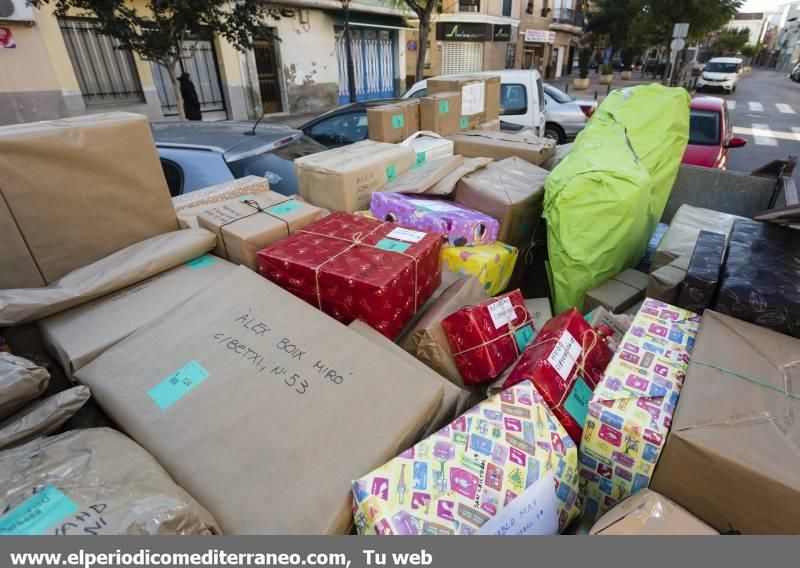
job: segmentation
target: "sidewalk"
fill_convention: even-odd
[[[610,90],[652,83],[660,83],[660,78],[652,79],[648,76],[642,79],[640,72],[633,72],[633,80],[621,80],[619,71],[614,73],[614,79],[611,85],[603,85],[598,83],[599,74],[593,71],[589,72],[590,86],[588,90],[576,90],[573,86],[573,79],[579,77],[577,70],[571,74],[557,79],[546,79],[544,82],[578,99],[593,99],[599,102],[603,100]]]

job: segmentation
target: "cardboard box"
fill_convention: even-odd
[[[140,328],[159,319],[190,298],[215,283],[234,269],[235,265],[211,255],[204,255],[113,293],[38,321],[37,325],[45,346],[48,351],[61,366],[68,378],[109,348]]]
[[[0,240],[4,245],[0,251],[3,273],[21,271],[12,283],[4,277],[3,287],[22,284],[27,287],[46,285],[75,269],[89,264],[132,244],[178,228],[177,220],[155,147],[149,124],[144,116],[119,112],[114,112],[0,127],[0,195],[13,218],[16,229],[8,223],[7,213],[0,211]],[[20,235],[24,241],[30,258],[22,258]],[[31,258],[41,275],[34,281],[31,269]],[[4,243],[12,243],[8,250]]]
[[[460,116],[476,123],[483,122],[486,118],[487,91],[485,78],[481,77],[462,75],[463,76],[440,77],[427,79],[427,96],[448,92],[456,92],[461,94],[461,105]]]
[[[443,269],[452,271],[462,275],[474,275],[481,283],[491,297],[506,289],[516,264],[519,252],[517,248],[498,241],[490,244],[476,245],[467,245],[460,247],[446,247],[442,249],[441,256]]]
[[[603,307],[599,306],[586,315],[586,319],[592,328],[597,328],[602,325],[612,332],[610,337],[612,344],[616,346],[620,345],[625,335],[630,327],[630,325],[625,325],[621,322],[622,318],[617,315],[613,314]],[[611,349],[614,351],[617,349]]]
[[[414,368],[419,374],[428,376],[430,380],[442,386],[443,395],[437,410],[426,427],[421,432],[421,436],[428,437],[447,425],[456,417],[467,411],[470,407],[472,393],[468,390],[457,386],[427,366],[396,344],[360,320],[354,320],[348,327],[354,332],[368,340],[375,345],[384,349],[383,357],[388,357],[387,363],[391,364],[391,359],[398,358],[407,365]]]
[[[46,288],[0,290],[0,326],[9,326],[37,320],[81,304],[148,278],[204,254],[214,246],[214,235],[202,229],[186,229],[157,236],[128,247],[94,263],[71,272]]]
[[[369,139],[380,142],[395,143],[401,142],[419,130],[420,123],[419,116],[419,101],[415,101],[402,104],[389,104],[371,107],[367,108],[368,132]]]
[[[444,92],[433,94],[420,98],[420,129],[424,131],[431,131],[445,136],[461,131],[461,94],[457,91],[452,92]]]
[[[488,534],[504,534],[496,521],[508,520],[508,510],[515,508],[515,503],[530,513],[513,511],[514,519],[522,525],[534,523],[529,532],[554,534],[564,529],[579,512],[577,504],[577,452],[574,443],[551,415],[540,395],[530,383],[523,383],[483,402],[442,430],[405,451],[384,465],[352,482],[356,525],[359,534],[475,534],[485,525],[492,528]]]
[[[5,449],[23,444],[33,439],[56,432],[83,407],[90,397],[90,392],[87,387],[80,386],[60,391],[54,395],[31,403],[15,414],[0,422],[0,449]]]
[[[195,228],[199,226],[196,218],[197,214],[207,209],[209,205],[213,205],[228,200],[246,196],[253,196],[268,193],[270,189],[268,182],[265,178],[254,176],[246,176],[231,181],[211,186],[204,189],[191,192],[172,198],[181,228]]]
[[[407,196],[399,193],[379,192],[373,194],[370,210],[377,218],[397,223],[401,226],[444,235],[445,245],[460,246],[467,244],[491,243],[497,240],[499,224],[495,218],[452,202],[432,197]]]
[[[120,342],[77,373],[78,381],[91,387],[95,399],[121,427],[156,457],[177,482],[209,509],[227,534],[316,534],[345,533],[351,525],[350,482],[413,444],[442,401],[443,387],[399,360],[375,372],[386,351],[242,266],[221,280],[148,327]]]
[[[669,437],[653,478],[652,488],[672,499],[721,532],[738,531],[744,534],[797,534],[800,530],[800,490],[798,442],[800,435],[797,360],[800,353],[800,340],[711,311],[705,310]]]
[[[444,318],[464,307],[480,303],[489,298],[481,283],[475,278],[471,276],[456,281],[428,308],[410,331],[401,341],[401,346],[419,360],[460,388],[467,388],[455,362],[446,333],[441,323]]]
[[[404,145],[410,147],[416,152],[416,166],[437,158],[453,156],[453,142],[431,131],[421,131],[412,135],[401,143]]]
[[[540,223],[544,193],[544,185],[548,172],[517,157],[512,157],[490,164],[484,168],[461,178],[456,187],[455,201],[467,207],[488,214],[501,222],[497,240],[519,248],[530,246],[538,225],[543,232],[544,223]]]
[[[691,255],[682,255],[666,265],[650,273],[646,293],[647,297],[661,301],[673,305],[677,304],[681,286],[686,276],[688,269]]]
[[[390,339],[395,338],[438,287],[441,281],[440,253],[442,241],[441,235],[402,228],[392,223],[375,221],[342,213],[334,214],[259,252],[259,270],[262,275],[317,308],[346,324],[359,317]]]
[[[384,186],[383,191],[389,192],[415,194],[426,193],[438,183],[454,172],[463,165],[464,159],[460,156],[449,156],[426,161],[417,165]]]
[[[482,169],[494,161],[489,158],[462,158],[463,162],[458,168],[436,183],[425,192],[431,195],[449,196],[454,192],[458,182],[462,177],[470,173]]]
[[[2,241],[2,255],[0,261],[2,261],[3,269],[0,273],[0,289],[29,288],[42,286],[46,284],[27,246],[24,238],[15,222],[12,214],[4,200],[0,199],[0,237]]]
[[[372,193],[382,190],[385,185],[415,165],[416,155],[413,149],[400,145],[365,140],[350,145],[295,159],[299,195],[311,204],[334,211],[354,212],[369,208]]]
[[[625,535],[648,536],[675,535],[719,535],[717,531],[666,497],[648,489],[644,489],[624,500],[600,518],[589,531],[589,535],[608,536]]]
[[[601,306],[614,313],[621,313],[644,298],[648,282],[648,275],[633,269],[626,269],[615,277],[587,292],[584,302],[584,310],[589,311]]]
[[[244,265],[254,271],[258,270],[257,255],[258,251],[323,218],[326,214],[322,209],[301,201],[272,192],[245,196],[211,205],[197,215],[199,226],[214,233],[216,237],[215,254],[236,264]]]
[[[515,290],[500,297],[488,300],[476,305],[464,307],[444,318],[442,322],[454,358],[464,382],[471,385],[490,381],[498,376],[516,360],[533,338],[535,331],[519,290]]]
[[[728,237],[734,222],[741,217],[683,204],[675,213],[667,231],[659,243],[651,263],[651,272],[656,270],[668,264],[678,257],[685,255],[691,255],[701,230],[705,230],[722,234]]]
[[[500,95],[501,79],[499,75],[484,77],[486,84],[486,91],[485,122],[492,122],[497,121],[498,129],[499,131],[500,101]]]
[[[600,381],[613,355],[600,336],[584,319],[577,309],[571,308],[548,321],[535,335],[535,339],[522,353],[513,370],[503,384],[503,388],[508,388],[525,381],[531,381],[541,394],[555,416],[573,440],[580,440],[592,392]]]
[[[0,510],[8,511],[0,520],[0,534],[12,535],[33,534],[68,535],[160,535],[191,534],[199,535],[220,534],[220,529],[213,517],[186,492],[176,484],[154,458],[125,435],[106,427],[70,431],[57,436],[40,438],[20,447],[0,453]]]
[[[477,130],[483,130],[499,132],[501,129],[501,122],[499,118],[494,119],[485,121],[478,124],[475,128]]]
[[[718,293],[714,306],[715,311],[770,328],[781,333],[800,338],[800,299],[798,250],[800,252],[800,231],[764,222],[742,219],[734,222],[728,253],[723,266]]]
[[[700,320],[696,314],[647,298],[591,398],[581,443],[579,463],[584,515],[591,520],[596,519],[621,500],[648,486],[666,438],[680,393]]]
[[[0,351],[0,419],[10,416],[30,401],[41,395],[48,387],[50,376],[46,369],[35,364],[27,359],[13,355],[4,351]]]
[[[472,130],[448,136],[454,143],[454,152],[465,157],[487,157],[496,160],[501,160],[515,156],[538,166],[554,155],[556,146],[553,140],[538,137],[528,134],[523,134],[512,132],[496,132],[481,130]]]
[[[678,306],[702,315],[705,309],[712,306],[716,295],[726,248],[726,237],[722,234],[705,231],[700,231],[679,296]]]

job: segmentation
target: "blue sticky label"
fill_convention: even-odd
[[[148,394],[160,409],[165,410],[171,406],[204,381],[210,377],[209,373],[201,364],[194,360],[192,360],[166,379],[148,391]]]
[[[373,246],[385,250],[403,253],[411,246],[411,244],[398,241],[391,239],[385,238],[380,241]]]
[[[439,101],[439,113],[441,114],[445,114],[449,112],[449,101],[447,100],[443,100]]]
[[[416,157],[416,165],[418,166],[424,164],[426,160],[426,156],[425,152],[417,152]]]
[[[520,352],[524,350],[528,345],[534,336],[533,327],[529,324],[522,328],[515,330],[514,335]]]
[[[275,215],[280,215],[289,213],[301,207],[300,203],[294,200],[291,200],[284,203],[267,208],[266,211]]]
[[[462,129],[466,129],[468,126],[468,118],[463,116],[460,119],[460,128]]]
[[[0,535],[38,535],[42,534],[68,516],[78,511],[79,506],[53,486],[47,485],[39,492],[29,498],[13,509],[0,520]]]
[[[589,402],[592,395],[592,391],[585,382],[582,377],[578,377],[567,399],[563,405],[566,410],[579,425],[583,426],[585,423]]]
[[[201,256],[185,262],[186,265],[191,269],[198,270],[209,265],[213,264],[217,262],[216,258],[210,255],[206,254]]]
[[[388,181],[392,180],[397,176],[397,172],[396,167],[395,165],[391,165],[386,168],[386,174]]]
[[[393,129],[402,128],[404,125],[404,115],[402,114],[398,114],[396,115],[392,115],[391,118],[391,124]]]

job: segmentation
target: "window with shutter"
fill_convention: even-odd
[[[483,65],[483,44],[476,42],[444,42],[442,53],[443,58],[442,69],[442,74],[446,75],[451,74],[471,73],[482,71]]]

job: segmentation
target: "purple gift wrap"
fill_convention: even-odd
[[[370,209],[371,213],[379,219],[396,222],[403,226],[429,232],[437,232],[446,235],[447,244],[453,246],[462,246],[468,244],[488,244],[496,241],[499,231],[499,221],[485,214],[446,200],[387,192],[378,192],[373,194]]]

